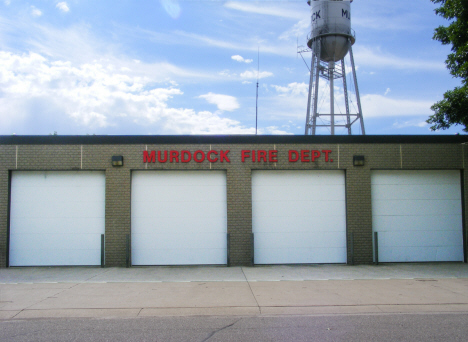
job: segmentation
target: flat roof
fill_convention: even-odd
[[[114,144],[438,144],[442,143],[455,144],[460,144],[468,142],[468,135],[355,135],[337,135],[333,136],[317,135],[197,135],[43,135],[20,135],[0,136],[0,145],[91,145]]]

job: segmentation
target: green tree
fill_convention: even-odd
[[[464,125],[464,131],[468,132],[468,0],[430,0],[441,5],[435,10],[436,14],[450,21],[450,25],[446,26],[440,26],[435,29],[433,39],[440,41],[444,45],[452,45],[451,52],[447,57],[446,64],[452,75],[462,80],[462,85],[452,90],[447,91],[444,95],[444,99],[434,104],[431,108],[435,113],[426,121],[431,125],[431,130],[446,129],[453,125]]]

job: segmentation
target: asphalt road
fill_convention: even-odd
[[[7,320],[0,321],[0,341],[112,341],[157,341],[161,342],[198,341],[257,341],[360,341],[468,341],[468,314],[451,313],[437,314],[383,314],[361,315],[295,316],[229,316],[165,317],[114,319],[53,319]]]

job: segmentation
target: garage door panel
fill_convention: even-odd
[[[101,265],[101,236],[105,230],[105,172],[53,171],[15,171],[12,173],[11,188],[10,230],[10,266],[17,266],[86,265]],[[32,251],[38,251],[36,255]]]
[[[254,201],[278,201],[275,195],[279,192],[283,194],[281,201],[310,201],[311,198],[319,198],[325,201],[344,200],[343,185],[339,184],[337,185],[332,185],[325,187],[318,185],[290,185],[292,186],[284,185],[277,185],[277,188],[272,188],[268,186],[257,187],[261,190],[254,193],[252,199]]]
[[[306,185],[310,183],[310,171],[294,170],[294,177],[283,177],[291,175],[291,171],[285,171],[257,171],[253,172],[252,177],[255,177],[256,186],[270,186],[272,183],[280,185]],[[344,179],[340,177],[343,171],[336,171],[315,171],[314,179],[319,182],[314,184],[322,184],[324,183],[332,185],[337,184],[345,184]]]
[[[155,250],[151,249],[147,250],[142,250],[135,256],[132,255],[132,263],[139,265],[154,265],[154,259],[158,260],[159,265],[206,265],[213,264],[213,260],[221,259],[225,253],[225,249],[215,249],[205,250],[192,248],[186,250],[181,253],[180,248],[175,249],[159,249]],[[190,260],[190,262],[186,261]]]
[[[381,254],[379,250],[379,258],[386,260],[391,260],[394,262],[429,262],[440,261],[438,262],[447,261],[459,261],[463,259],[463,252],[454,249],[450,247],[404,247],[406,248],[399,247],[395,247],[390,250],[384,250]]]
[[[58,218],[62,219],[73,218],[89,218],[104,217],[103,213],[97,211],[98,208],[103,209],[105,208],[103,202],[98,202],[68,201],[57,202],[57,198],[54,202],[43,202],[45,201],[23,203],[20,205],[16,205],[12,202],[11,218],[18,218],[22,217],[27,218],[35,218],[39,219],[46,218]],[[53,208],[51,208],[51,203],[53,203]],[[27,210],[23,209],[27,206]]]
[[[304,263],[324,262],[333,263],[337,262],[341,263],[346,262],[346,252],[342,253],[343,247],[346,251],[346,225],[344,175],[343,171],[317,171],[253,171],[252,176],[252,220],[254,236],[255,263],[259,264]]]
[[[155,191],[156,192],[165,193],[165,198],[155,198],[161,202],[185,202],[190,200],[197,196],[200,197],[200,201],[212,201],[213,196],[219,196],[218,188],[221,184],[215,186],[211,185],[209,186],[196,184],[198,185],[177,185],[143,186],[139,186],[136,188],[139,193],[147,198],[151,198]]]
[[[267,264],[271,263],[271,255],[277,255],[278,263],[283,264],[291,264],[298,263],[298,260],[301,260],[301,263],[342,263],[343,258],[346,258],[346,248],[318,248],[313,250],[313,252],[307,248],[280,248],[276,249],[270,248],[261,250],[255,251],[255,259],[258,264]]]
[[[158,218],[155,222],[154,218],[148,217],[135,217],[132,221],[132,225],[138,227],[138,231],[140,234],[163,233],[170,229],[171,232],[178,233],[188,233],[186,232],[202,233],[219,232],[219,225],[226,226],[227,222],[226,217],[205,217],[192,218],[190,221],[183,217],[176,217],[174,218],[170,217]]]
[[[68,186],[60,187],[54,184],[55,185],[48,188],[44,187],[28,186],[19,187],[15,188],[15,197],[11,203],[19,202],[22,203],[38,203],[36,202],[54,203],[57,198],[67,198],[72,192],[80,201],[87,202],[102,202],[104,199],[104,194],[98,198],[96,198],[96,194],[93,194],[93,187]]]
[[[102,179],[96,176],[96,172],[91,172],[87,171],[83,172],[79,171],[76,172],[72,171],[40,171],[36,172],[32,171],[15,171],[15,176],[12,180],[12,184],[15,188],[32,187],[41,187],[48,189],[51,187],[89,187],[93,188],[102,184]]]
[[[226,239],[225,234],[219,233],[176,234],[168,233],[157,233],[153,234],[132,234],[132,243],[135,243],[139,249],[178,249],[176,248],[185,249],[209,249],[214,247],[212,246],[224,246]]]
[[[54,266],[64,266],[62,265],[72,266],[93,265],[96,260],[100,260],[101,254],[100,250],[87,249],[85,250],[68,249],[60,250],[51,250],[37,249],[17,250],[11,250],[10,263],[11,266],[38,266],[37,260],[41,260],[41,265]]]
[[[460,180],[460,176],[458,171],[436,170],[420,170],[416,171],[374,171],[374,175],[378,173],[378,177],[374,177],[371,181],[372,185],[377,184],[413,185],[424,184],[459,184]]]
[[[168,265],[209,264],[225,264],[227,260],[227,218],[226,173],[219,171],[155,171],[149,172],[137,171],[132,173],[132,264],[137,265]]]
[[[459,215],[461,208],[460,200],[386,200],[376,200],[373,203],[375,207],[373,211],[375,216],[395,215],[400,216],[428,215],[432,216],[441,215]]]
[[[383,200],[460,200],[461,196],[459,189],[459,184],[422,184],[420,185],[407,185],[403,187],[396,187],[393,185],[380,185],[373,193],[374,199]]]
[[[164,186],[176,187],[199,186],[204,188],[207,187],[219,186],[225,184],[225,179],[219,175],[221,174],[216,175],[217,172],[193,171],[186,171],[189,173],[196,174],[196,178],[186,177],[181,178],[179,172],[167,171],[161,171],[157,174],[152,171],[139,171],[137,176],[132,179],[132,187],[152,188],[151,187],[158,189],[160,184]],[[145,173],[150,174],[155,181],[155,183],[150,183],[147,176],[144,175]],[[162,184],[158,179],[164,180]]]
[[[459,261],[463,260],[464,257],[463,252],[463,248],[454,248],[451,246],[446,246],[444,247],[437,247],[436,256],[436,261]]]
[[[307,232],[300,232],[296,233],[291,233],[287,234],[281,233],[255,233],[255,243],[259,249],[266,249],[271,248],[275,249],[280,248],[319,248],[325,246],[332,248],[339,248],[346,247],[346,241],[341,232],[322,232],[318,234]]]
[[[37,249],[54,250],[52,249],[61,250],[68,250],[69,246],[73,246],[73,248],[78,250],[101,249],[101,234],[76,234],[72,235],[68,234],[11,234],[10,240],[17,250],[24,250],[37,247]],[[40,241],[40,246],[38,246],[38,241]]]
[[[426,215],[422,216],[411,216],[411,230],[416,231],[447,230],[451,230],[459,224],[460,219],[460,215],[454,215],[446,216],[448,215],[435,216]],[[390,232],[393,231],[399,231],[408,226],[408,216],[380,216],[378,220],[374,220],[374,230],[379,232],[384,231]]]
[[[372,182],[372,199],[373,231],[378,233],[379,261],[386,262],[449,261],[463,261],[463,242],[461,204],[461,187],[459,171],[443,170],[441,171],[373,171],[371,176]]]
[[[315,201],[277,201],[253,202],[252,205],[256,216],[268,218],[269,217],[274,218],[280,216],[294,217],[307,215],[310,219],[310,217],[318,218],[323,217],[330,217],[336,215],[336,208],[340,206],[345,201],[324,201],[319,200]],[[276,197],[280,196],[278,193]]]
[[[41,218],[11,217],[11,220],[15,220],[14,230],[15,228],[15,234],[31,234],[31,227],[35,225],[47,227],[47,233],[58,234],[71,231],[85,234],[88,233],[92,233],[101,230],[105,223],[104,217],[98,218],[81,218],[79,221],[75,218]]]
[[[453,230],[449,231],[446,230],[442,231],[420,231],[404,230],[406,231],[386,232],[379,232],[379,247],[421,247],[426,246],[430,247],[432,246],[436,247],[441,245],[446,246],[462,246],[462,232]]]
[[[199,217],[217,217],[226,211],[226,205],[224,201],[220,203],[220,201],[201,201],[193,202],[195,201],[177,202],[155,202],[150,201],[146,202],[133,203],[132,211],[135,217],[161,217],[174,218],[183,217],[187,220]]]
[[[277,232],[288,232],[300,229],[303,231],[307,231],[311,229],[310,227],[313,226],[315,231],[343,231],[343,229],[346,225],[346,216],[325,216],[321,218],[315,216],[314,222],[311,222],[310,217],[306,216],[276,216],[271,220],[265,222],[264,218],[255,216],[253,218],[253,225],[256,227],[254,231],[258,233]],[[301,228],[295,228],[297,227],[303,227]]]

